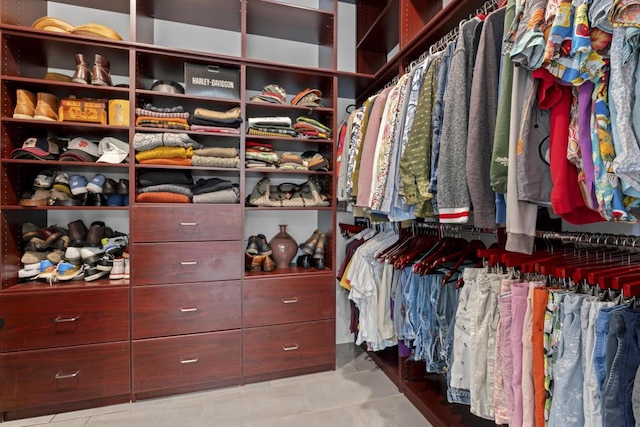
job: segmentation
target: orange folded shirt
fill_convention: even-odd
[[[147,193],[141,193],[136,196],[136,202],[147,203],[190,203],[190,198],[185,195],[169,192],[149,192]]]

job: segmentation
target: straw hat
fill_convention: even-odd
[[[72,77],[70,76],[59,73],[53,72],[49,72],[45,74],[44,79],[47,80],[53,81],[68,82],[72,82]]]
[[[32,28],[40,30],[51,31],[56,32],[67,33],[71,32],[74,28],[71,24],[59,19],[47,16],[45,16],[38,19],[32,24]]]
[[[103,25],[92,23],[87,24],[78,26],[74,28],[70,31],[72,34],[81,35],[104,38],[114,40],[123,40],[121,36],[114,30],[110,28]]]

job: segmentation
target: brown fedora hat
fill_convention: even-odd
[[[32,28],[41,30],[57,32],[68,33],[72,31],[74,27],[70,24],[60,19],[47,16],[45,16],[38,19],[32,24]]]
[[[101,24],[89,23],[87,24],[78,26],[72,29],[71,34],[90,36],[104,38],[114,40],[123,40],[121,36],[114,30]]]

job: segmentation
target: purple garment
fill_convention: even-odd
[[[398,343],[398,348],[399,356],[402,357],[409,357],[411,354],[411,350],[405,345],[404,340],[399,340]]]
[[[523,426],[523,408],[522,377],[523,369],[527,369],[531,372],[532,366],[523,367],[523,342],[522,337],[523,333],[525,316],[527,308],[527,298],[529,290],[529,283],[517,283],[512,285],[511,289],[512,293],[512,306],[511,310],[512,316],[511,322],[510,339],[512,358],[512,365],[513,369],[512,380],[513,393],[514,397],[513,402],[513,413],[510,413],[510,424],[516,426]]]
[[[582,157],[582,168],[585,175],[585,183],[587,194],[591,201],[588,205],[597,207],[598,203],[595,195],[594,172],[594,166],[592,154],[591,125],[592,95],[594,89],[594,85],[591,81],[587,81],[579,87],[578,104],[578,136]]]

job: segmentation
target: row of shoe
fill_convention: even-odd
[[[276,269],[276,263],[271,257],[272,253],[273,253],[266,239],[265,235],[261,234],[249,236],[248,245],[245,252],[245,269],[250,272],[257,272],[261,271],[270,272]]]
[[[326,269],[325,254],[326,235],[322,232],[316,229],[311,236],[303,243],[298,246],[305,253],[297,258],[296,262],[299,267],[307,268],[314,267],[318,269]]]
[[[67,206],[128,206],[129,181],[123,178],[118,182],[99,173],[94,176],[90,181],[84,176],[76,174],[70,176],[64,172],[51,169],[47,169],[38,173],[33,182],[32,188],[24,193],[20,201],[21,206],[44,206],[48,205]]]
[[[101,221],[94,221],[88,229],[81,219],[68,223],[68,229],[57,226],[46,227],[41,229],[33,223],[22,223],[22,238],[25,243],[25,250],[21,259],[23,267],[18,274],[19,278],[32,280],[37,279],[45,279],[51,282],[59,280],[75,280],[84,278],[85,282],[95,280],[108,275],[111,281],[129,277],[128,235],[115,231],[108,227]]]

